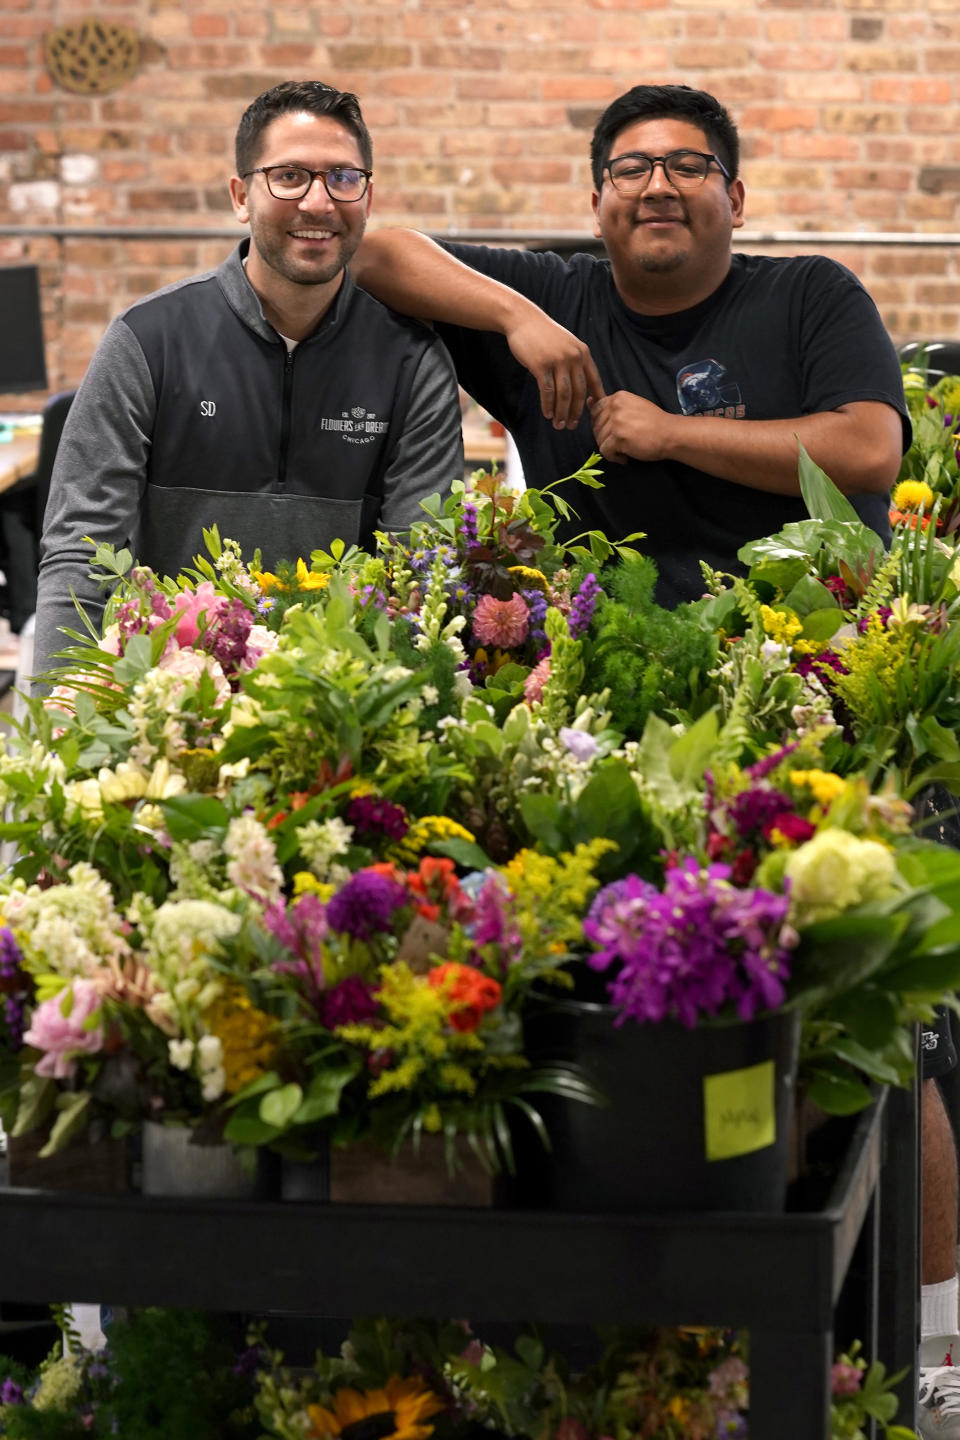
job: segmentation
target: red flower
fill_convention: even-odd
[[[798,845],[808,841],[816,832],[816,827],[812,824],[794,812],[785,812],[774,817],[763,828],[763,837],[769,841],[775,831],[791,844]]]
[[[442,988],[455,1005],[450,1017],[450,1023],[453,1029],[462,1032],[474,1031],[486,1013],[496,1008],[500,1001],[502,993],[500,984],[494,979],[471,967],[455,962],[447,962],[432,968],[428,975],[428,983],[435,988]]]

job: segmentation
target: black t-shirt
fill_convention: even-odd
[[[830,410],[858,400],[887,402],[903,416],[905,449],[910,440],[899,362],[873,302],[853,273],[823,256],[775,258],[734,254],[727,278],[709,298],[693,308],[663,317],[640,316],[623,304],[613,283],[609,262],[580,253],[567,262],[555,254],[446,243],[444,247],[462,261],[521,292],[588,344],[607,392],[629,390],[674,413],[723,415],[746,420],[782,419]],[[628,462],[604,466],[602,490],[575,485],[561,490],[580,518],[562,530],[563,539],[588,528],[601,529],[614,540],[641,529],[647,537],[637,546],[654,558],[660,571],[657,599],[668,607],[703,594],[700,558],[719,570],[739,569],[735,554],[748,541],[775,532],[788,522],[808,517],[802,499],[740,486],[678,462]],[[528,483],[538,488],[576,471],[595,446],[587,413],[575,431],[557,431],[542,417],[535,379],[513,359],[502,335],[439,324],[437,328],[452,354],[461,385],[514,435]],[[864,495],[852,499],[863,519],[889,543],[888,496]]]

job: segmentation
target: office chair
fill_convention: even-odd
[[[11,631],[19,633],[36,608],[39,545],[54,463],[64,424],[76,390],[60,391],[48,399],[43,409],[39,452],[35,472],[21,479],[0,497],[0,565],[6,578],[6,592],[0,601],[0,607],[9,617]]]

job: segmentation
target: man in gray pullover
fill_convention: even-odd
[[[422,324],[396,315],[354,285],[347,266],[363,235],[371,198],[372,145],[355,96],[316,82],[285,82],[257,98],[242,116],[236,139],[236,169],[229,186],[235,213],[251,234],[217,270],[174,284],[135,304],[108,327],[74,400],[58,451],[41,543],[34,668],[40,675],[65,642],[59,629],[78,624],[71,591],[97,621],[104,599],[89,577],[91,549],[86,537],[131,548],[138,559],[161,573],[175,574],[204,549],[201,529],[214,523],[250,557],[259,546],[266,566],[328,547],[333,539],[369,544],[374,528],[402,532],[421,516],[420,499],[447,491],[463,467],[458,396],[452,364],[441,342]]]

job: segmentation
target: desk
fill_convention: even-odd
[[[0,492],[7,490],[19,479],[35,470],[39,454],[40,442],[40,433],[19,433],[10,441],[0,442]]]

